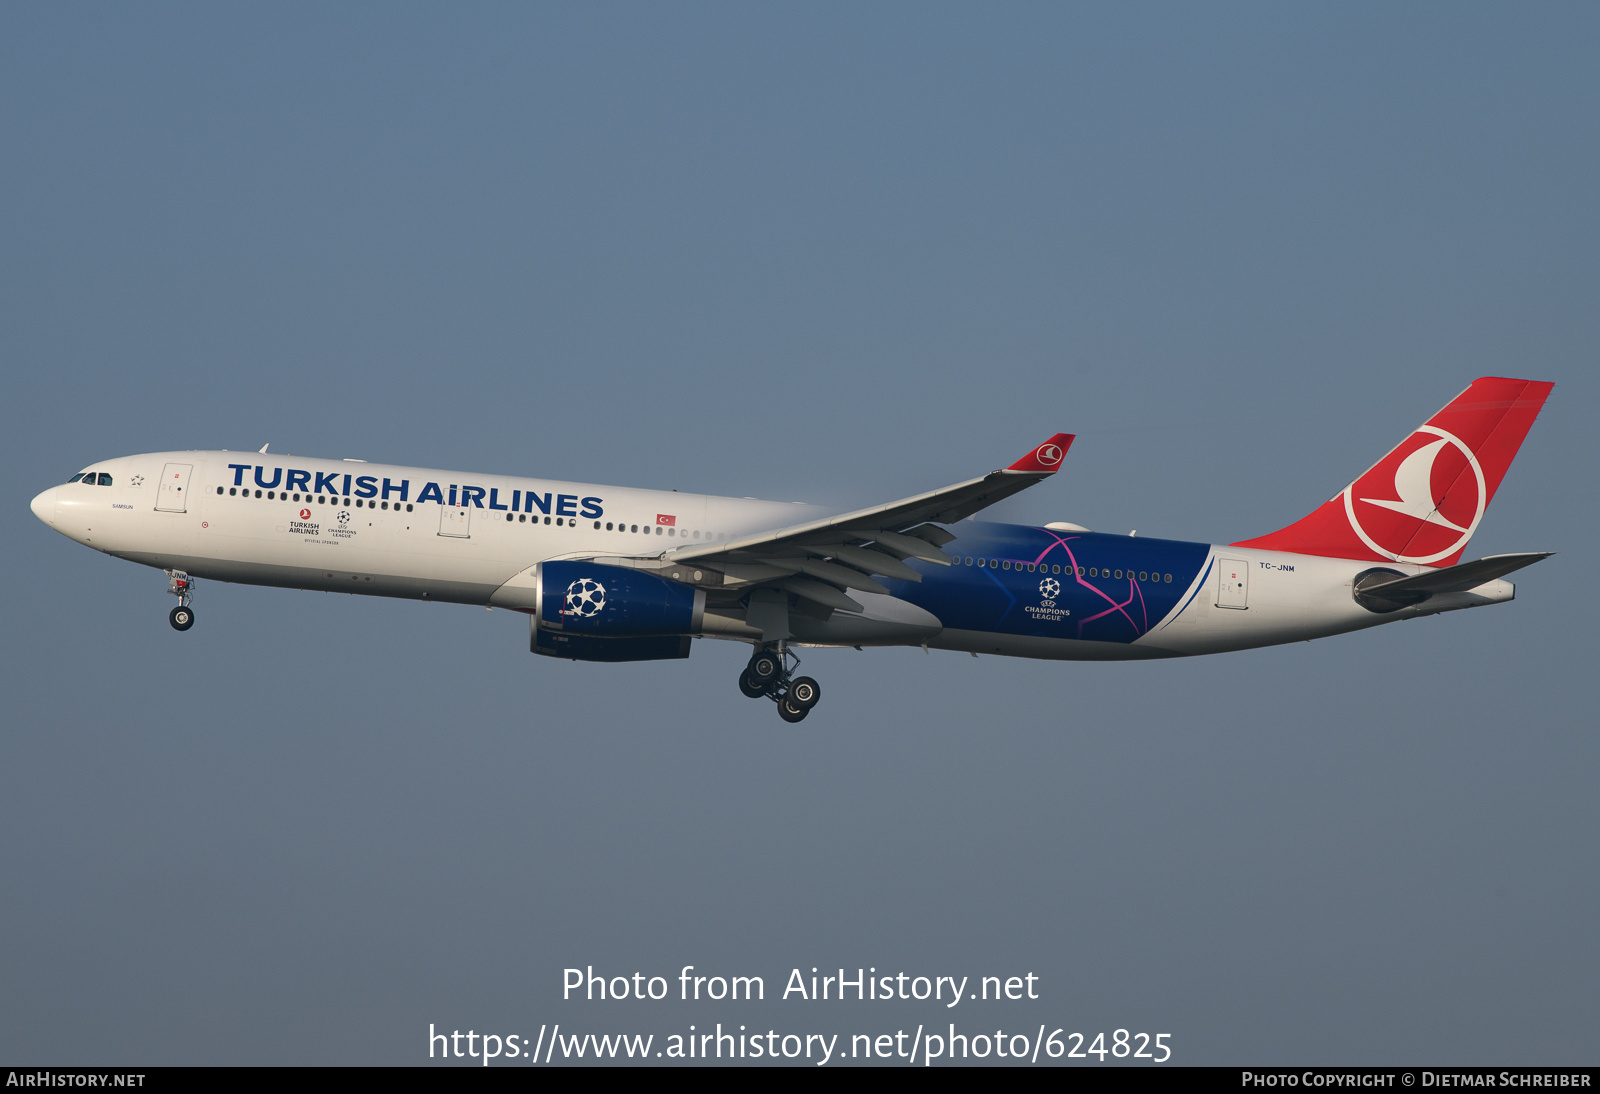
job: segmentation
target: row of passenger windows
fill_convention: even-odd
[[[290,500],[308,503],[313,502],[313,495],[296,493],[291,496],[289,492],[256,489],[253,493],[254,498],[265,498],[269,500]],[[353,503],[354,507],[380,508],[386,510],[391,508],[390,502],[384,501],[355,499]],[[217,495],[241,495],[248,498],[253,495],[251,489],[225,488],[220,486],[216,488]],[[314,499],[316,504],[339,504],[340,500],[337,496],[325,497],[317,494]],[[347,497],[343,499],[344,506],[352,506],[352,499]],[[400,511],[402,503],[396,501],[393,506],[394,511]],[[413,504],[405,504],[404,509],[407,513],[414,509]]]
[[[316,495],[284,492],[255,489],[253,497],[269,500],[289,500],[300,502],[323,504],[330,502],[337,504],[341,501],[337,496],[327,497]],[[343,504],[347,506],[389,509],[391,503],[384,501],[353,499],[343,498]],[[604,530],[641,533],[641,525],[630,525],[613,522],[603,522]],[[218,486],[216,490],[217,494],[252,496],[251,489]],[[692,538],[709,540],[726,538],[726,534],[703,533],[697,530],[692,532]],[[677,530],[672,527],[654,526],[654,534],[658,535],[676,536]],[[556,526],[564,525],[575,528],[578,521],[569,518],[557,517],[553,520]],[[506,521],[527,522],[528,514],[514,514],[507,512]],[[102,485],[111,485],[109,475],[101,475]],[[602,530],[602,522],[597,520],[593,522],[594,530]],[[543,519],[543,525],[552,525],[552,518],[546,515]],[[653,527],[645,524],[643,534],[650,535]],[[405,512],[413,512],[414,506],[408,503],[404,505]],[[392,507],[398,512],[401,508],[401,502],[395,502]],[[541,519],[536,514],[532,519],[532,523],[539,524]],[[689,538],[691,533],[685,530],[682,538]],[[93,478],[92,474],[85,477],[85,482]]]
[[[67,480],[68,484],[78,482],[86,485],[113,486],[113,480],[111,475],[107,473],[84,472],[75,475]]]
[[[962,565],[1021,571],[1074,575],[1074,566],[1049,565],[1017,562],[994,559],[974,558],[969,556],[962,560]],[[1143,582],[1160,582],[1171,583],[1173,575],[1143,571],[1077,566],[1076,576],[1102,577],[1118,579],[1135,578]]]
[[[594,520],[592,526],[594,530],[615,531],[625,533],[650,535],[653,531],[655,535],[673,537],[680,534],[676,528],[671,526],[657,526],[620,523],[616,522]],[[726,539],[726,534],[684,530],[680,533],[682,538],[702,539],[709,541]],[[507,522],[522,522],[530,520],[527,514],[514,514],[508,512],[505,518]],[[577,527],[577,521],[566,517],[565,522],[568,527]],[[552,517],[546,516],[542,518],[543,525],[551,525]],[[554,525],[561,526],[564,522],[564,518],[558,517],[554,519]],[[540,516],[534,515],[530,521],[536,525],[540,523]]]

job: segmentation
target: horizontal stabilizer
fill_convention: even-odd
[[[1539,552],[1495,555],[1412,577],[1363,584],[1362,593],[1377,596],[1393,600],[1399,595],[1413,597],[1466,591],[1549,557],[1555,552]]]

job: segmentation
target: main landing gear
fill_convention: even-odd
[[[738,679],[741,693],[752,698],[768,697],[777,704],[780,717],[787,722],[796,723],[803,720],[820,699],[820,685],[812,677],[793,677],[792,672],[800,661],[787,647],[758,649]]]
[[[169,592],[179,597],[179,606],[173,609],[169,615],[169,621],[172,627],[179,631],[186,631],[192,627],[195,618],[191,603],[194,579],[181,570],[166,571],[169,577]]]

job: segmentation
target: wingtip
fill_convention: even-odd
[[[1027,454],[1003,470],[1013,472],[1052,473],[1058,470],[1076,435],[1065,433],[1057,433],[1036,447]]]

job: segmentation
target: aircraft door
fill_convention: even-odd
[[[458,538],[470,538],[470,507],[442,506],[439,535]]]
[[[167,463],[164,468],[155,507],[159,511],[177,512],[181,513],[186,511],[186,497],[192,465],[184,463]]]
[[[1219,583],[1216,601],[1216,606],[1222,608],[1247,609],[1249,563],[1243,560],[1220,558],[1217,561]]]

